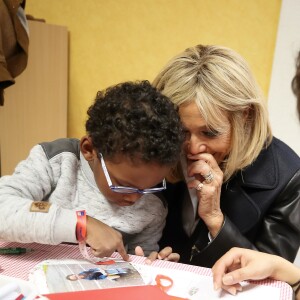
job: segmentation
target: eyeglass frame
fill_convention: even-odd
[[[99,152],[100,160],[102,168],[103,171],[109,187],[113,192],[125,194],[131,194],[135,193],[144,194],[148,194],[160,192],[164,190],[166,190],[166,179],[164,178],[162,182],[163,186],[161,187],[152,188],[146,189],[140,189],[132,187],[119,186],[113,185],[108,171],[103,157],[102,153]]]

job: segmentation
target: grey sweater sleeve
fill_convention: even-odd
[[[142,231],[133,238],[132,238],[128,244],[128,254],[135,254],[135,246],[141,246],[144,251],[145,256],[148,256],[151,252],[155,251],[159,251],[159,247],[158,242],[160,240],[166,221],[167,212],[168,212],[167,208],[157,196],[152,194],[147,194],[147,203],[152,203],[151,208],[148,207],[148,214],[152,216],[147,218],[152,220],[144,227]],[[143,227],[141,222],[141,228]]]
[[[0,204],[1,210],[0,219],[0,238],[8,241],[27,242],[35,242],[47,244],[57,244],[63,242],[76,242],[75,234],[76,218],[75,212],[56,203],[52,202],[48,213],[38,212],[30,212],[32,201],[48,201],[49,196],[55,188],[60,167],[59,161],[51,163],[46,156],[41,146],[37,145],[31,151],[27,159],[19,163],[12,175],[0,178]],[[70,161],[77,158],[70,155],[68,158]]]

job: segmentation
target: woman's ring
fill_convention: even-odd
[[[211,170],[207,175],[203,175],[204,179],[205,177],[205,182],[207,183],[211,183],[213,181],[214,177],[213,173],[212,172]]]
[[[196,186],[196,190],[201,191],[203,187],[203,183],[199,182],[200,183]]]

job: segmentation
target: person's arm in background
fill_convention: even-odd
[[[212,269],[214,285],[215,290],[223,289],[234,295],[242,289],[240,282],[246,280],[261,280],[267,278],[284,281],[291,285],[295,285],[294,290],[296,293],[296,299],[300,300],[300,269],[290,262],[278,256],[252,250],[240,248],[232,248],[216,262]]]

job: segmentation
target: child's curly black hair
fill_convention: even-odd
[[[106,159],[112,159],[118,154],[123,154],[129,156],[132,160],[139,159],[145,162],[155,162],[164,165],[173,165],[178,161],[184,138],[184,131],[177,110],[169,99],[158,91],[147,81],[142,81],[138,82],[125,82],[111,87],[103,91],[98,92],[94,103],[88,110],[88,119],[86,123],[86,130],[92,140],[94,146]]]

